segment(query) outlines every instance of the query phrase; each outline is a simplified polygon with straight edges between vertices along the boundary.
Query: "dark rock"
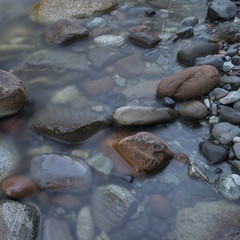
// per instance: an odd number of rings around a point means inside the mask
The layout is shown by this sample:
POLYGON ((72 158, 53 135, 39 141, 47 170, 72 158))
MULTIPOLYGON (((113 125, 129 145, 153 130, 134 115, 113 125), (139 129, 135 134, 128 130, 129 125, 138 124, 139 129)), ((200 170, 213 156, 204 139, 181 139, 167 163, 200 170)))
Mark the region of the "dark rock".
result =
POLYGON ((199 20, 198 18, 193 16, 194 17, 187 17, 182 20, 179 24, 179 26, 194 26, 198 24, 199 20))
POLYGON ((179 38, 182 39, 190 38, 194 36, 194 32, 192 27, 183 27, 178 29, 177 29, 176 33, 179 38))
POLYGON ((234 109, 230 107, 225 106, 221 106, 220 109, 220 119, 224 122, 228 122, 234 124, 240 124, 240 113, 239 111, 234 109))
POLYGON ((208 55, 212 55, 218 53, 218 49, 219 50, 217 45, 212 43, 204 43, 192 47, 188 47, 181 50, 177 53, 177 58, 179 62, 180 63, 188 66, 192 66, 195 64, 195 60, 199 57, 204 57, 208 55))
POLYGON ((226 161, 228 158, 229 152, 223 147, 211 143, 205 142, 203 142, 199 144, 199 152, 207 159, 209 163, 214 164, 221 163, 219 162, 226 161))
POLYGON ((195 66, 207 65, 211 65, 217 68, 220 73, 223 71, 223 64, 224 62, 222 58, 217 56, 209 55, 209 56, 197 58, 195 61, 195 66))
POLYGON ((228 56, 232 57, 236 55, 238 53, 239 49, 239 44, 234 44, 230 46, 227 50, 227 52, 228 56))
POLYGON ((148 17, 152 17, 157 14, 155 10, 151 9, 149 11, 148 9, 145 13, 146 16, 148 17))
POLYGON ((90 167, 86 163, 81 160, 77 158, 61 154, 42 154, 34 157, 31 161, 31 174, 32 178, 39 187, 44 190, 55 192, 84 192, 88 191, 91 186, 92 179, 90 167))
POLYGON ((240 65, 240 56, 233 56, 231 59, 232 64, 235 65, 240 65))

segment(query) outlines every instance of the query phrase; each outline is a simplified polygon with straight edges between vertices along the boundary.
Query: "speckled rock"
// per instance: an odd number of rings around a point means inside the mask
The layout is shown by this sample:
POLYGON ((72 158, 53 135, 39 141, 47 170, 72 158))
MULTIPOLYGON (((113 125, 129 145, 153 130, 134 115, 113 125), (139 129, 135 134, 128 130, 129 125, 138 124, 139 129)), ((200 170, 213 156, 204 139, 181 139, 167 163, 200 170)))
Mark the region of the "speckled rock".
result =
POLYGON ((123 37, 122 36, 108 35, 102 35, 100 36, 99 36, 94 39, 94 43, 99 47, 113 47, 117 48, 122 46, 123 45, 125 41, 123 37))

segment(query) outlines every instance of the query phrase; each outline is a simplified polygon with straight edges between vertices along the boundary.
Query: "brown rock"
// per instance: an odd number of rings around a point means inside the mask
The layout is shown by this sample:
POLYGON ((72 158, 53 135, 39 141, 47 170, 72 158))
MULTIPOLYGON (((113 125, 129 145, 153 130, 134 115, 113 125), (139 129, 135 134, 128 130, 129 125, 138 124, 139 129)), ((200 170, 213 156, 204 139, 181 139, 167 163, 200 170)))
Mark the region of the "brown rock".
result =
POLYGON ((187 68, 183 70, 178 73, 166 78, 162 80, 158 86, 157 91, 157 96, 165 96, 172 97, 176 99, 187 99, 201 96, 206 94, 214 88, 215 88, 219 81, 219 74, 218 70, 214 67, 209 65, 204 65, 202 66, 198 66, 187 68))
POLYGON ((142 32, 149 31, 151 28, 149 26, 145 25, 137 25, 139 26, 132 27, 128 29, 130 32, 142 32))
POLYGON ((43 34, 44 34, 45 39, 49 42, 53 44, 67 44, 73 41, 74 41, 87 37, 89 34, 88 30, 80 25, 79 22, 67 19, 61 19, 54 23, 45 30, 43 34))
POLYGON ((189 159, 187 155, 183 153, 179 153, 175 155, 174 158, 175 161, 179 166, 183 166, 188 164, 189 159))
POLYGON ((115 147, 116 149, 127 163, 137 172, 145 172, 149 173, 160 169, 164 167, 173 157, 173 153, 164 142, 155 136, 147 132, 141 132, 131 136, 122 139, 116 143, 115 147))
POLYGON ((107 92, 112 88, 113 84, 114 83, 112 79, 108 77, 99 79, 95 80, 92 80, 84 83, 82 86, 87 95, 88 95, 92 96, 101 94, 107 92))
POLYGON ((37 193, 37 187, 35 183, 30 179, 24 176, 16 176, 8 178, 2 182, 1 186, 1 190, 7 198, 14 199, 18 200, 33 196, 34 195, 37 193))
POLYGON ((55 194, 51 197, 51 201, 55 204, 61 206, 65 208, 80 208, 82 205, 82 203, 79 197, 68 194, 55 194))
POLYGON ((1 70, 0 71, 0 117, 3 117, 12 115, 16 113, 21 110, 27 99, 27 95, 25 89, 25 88, 21 80, 14 75, 8 72, 1 70))
POLYGON ((112 28, 106 27, 102 27, 104 28, 97 28, 92 30, 92 32, 91 32, 93 37, 96 37, 101 35, 106 34, 112 31, 112 28))

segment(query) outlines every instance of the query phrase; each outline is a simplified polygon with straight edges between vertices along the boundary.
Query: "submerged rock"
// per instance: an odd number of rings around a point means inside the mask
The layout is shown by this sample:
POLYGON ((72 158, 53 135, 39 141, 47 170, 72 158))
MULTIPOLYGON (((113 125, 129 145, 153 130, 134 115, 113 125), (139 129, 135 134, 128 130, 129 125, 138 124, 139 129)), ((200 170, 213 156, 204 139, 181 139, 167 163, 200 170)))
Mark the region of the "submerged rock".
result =
POLYGON ((124 43, 125 41, 123 37, 122 36, 108 35, 101 35, 99 36, 94 39, 94 43, 99 47, 111 47, 116 48, 121 47, 124 43))

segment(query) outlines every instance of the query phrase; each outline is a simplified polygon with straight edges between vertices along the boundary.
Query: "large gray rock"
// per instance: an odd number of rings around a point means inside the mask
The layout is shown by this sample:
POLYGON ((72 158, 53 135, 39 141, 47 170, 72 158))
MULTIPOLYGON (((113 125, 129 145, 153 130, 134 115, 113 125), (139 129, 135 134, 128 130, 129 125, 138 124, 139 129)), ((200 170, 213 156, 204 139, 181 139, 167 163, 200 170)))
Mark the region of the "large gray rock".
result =
POLYGON ((41 189, 54 192, 84 192, 88 191, 91 186, 92 178, 91 170, 89 166, 83 161, 75 157, 71 157, 66 155, 60 154, 42 154, 34 157, 31 161, 31 174, 32 178, 41 189))
POLYGON ((38 209, 34 205, 26 203, 22 203, 14 201, 8 200, 0 200, 0 226, 1 224, 0 233, 0 239, 5 240, 5 239, 14 240, 16 239, 33 240, 37 239, 40 219, 40 213, 38 209))
POLYGON ((101 14, 112 9, 118 5, 118 2, 115 0, 75 0, 73 1, 69 0, 65 1, 59 0, 41 0, 33 6, 30 12, 30 16, 32 20, 40 22, 53 22, 64 18, 68 19, 77 18, 86 18, 96 14, 101 14))
POLYGON ((179 211, 177 215, 177 239, 180 240, 217 240, 226 240, 239 239, 240 235, 239 233, 240 225, 240 208, 239 204, 234 204, 229 202, 223 201, 217 201, 215 202, 199 202, 192 208, 186 208, 179 211))
POLYGON ((211 65, 217 68, 219 72, 222 72, 223 68, 223 64, 224 62, 222 58, 217 56, 209 55, 209 56, 197 58, 195 61, 195 66, 207 65, 211 65))
POLYGON ((130 209, 136 202, 135 196, 128 190, 120 186, 111 184, 111 185, 104 186, 97 188, 95 192, 93 193, 92 200, 93 214, 95 221, 99 228, 107 232, 114 230, 117 227, 121 225, 125 217, 127 216, 130 209))
POLYGON ((152 107, 132 106, 123 106, 125 107, 121 107, 114 111, 112 118, 113 122, 121 126, 141 126, 154 124, 166 122, 176 118, 178 115, 176 111, 170 108, 156 108, 152 107))
POLYGON ((33 129, 40 133, 44 135, 61 141, 74 143, 84 141, 103 128, 107 125, 107 120, 103 117, 92 113, 87 111, 77 112, 71 109, 61 109, 55 108, 53 109, 49 109, 36 112, 31 121, 33 129))

